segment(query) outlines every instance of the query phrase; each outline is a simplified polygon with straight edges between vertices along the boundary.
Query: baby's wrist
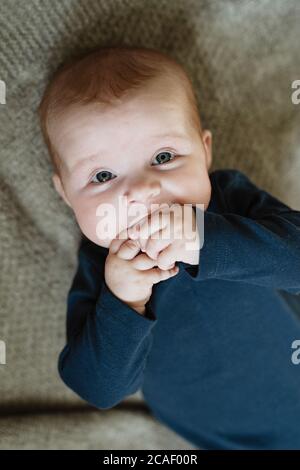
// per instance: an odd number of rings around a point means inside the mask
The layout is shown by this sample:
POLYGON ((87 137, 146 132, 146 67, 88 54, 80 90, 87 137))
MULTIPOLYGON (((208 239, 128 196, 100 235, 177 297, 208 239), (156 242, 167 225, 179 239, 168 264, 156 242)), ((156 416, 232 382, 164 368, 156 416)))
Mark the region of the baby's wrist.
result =
POLYGON ((136 303, 127 302, 127 305, 131 308, 138 312, 139 314, 144 315, 145 315, 146 311, 146 308, 144 303, 140 303, 136 304, 136 303))
POLYGON ((141 315, 145 316, 146 312, 146 310, 145 306, 142 308, 134 308, 135 311, 141 315))

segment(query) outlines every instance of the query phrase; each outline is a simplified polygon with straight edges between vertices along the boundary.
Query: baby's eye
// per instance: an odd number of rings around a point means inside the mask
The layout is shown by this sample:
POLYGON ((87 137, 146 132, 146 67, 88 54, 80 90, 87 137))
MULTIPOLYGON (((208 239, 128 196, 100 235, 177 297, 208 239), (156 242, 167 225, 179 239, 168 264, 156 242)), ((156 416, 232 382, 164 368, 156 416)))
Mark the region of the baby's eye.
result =
POLYGON ((95 174, 95 175, 91 181, 93 183, 105 183, 105 182, 115 178, 116 176, 111 173, 111 172, 107 170, 103 170, 99 172, 95 174), (111 174, 113 177, 112 179, 110 176, 111 174), (96 182, 95 180, 96 177, 96 182))
MULTIPOLYGON (((154 157, 157 158, 159 161, 158 165, 159 164, 164 163, 168 163, 170 160, 175 158, 175 154, 172 153, 168 151, 163 151, 165 152, 161 152, 157 155, 154 157)), ((156 166, 155 164, 154 166, 156 166)))

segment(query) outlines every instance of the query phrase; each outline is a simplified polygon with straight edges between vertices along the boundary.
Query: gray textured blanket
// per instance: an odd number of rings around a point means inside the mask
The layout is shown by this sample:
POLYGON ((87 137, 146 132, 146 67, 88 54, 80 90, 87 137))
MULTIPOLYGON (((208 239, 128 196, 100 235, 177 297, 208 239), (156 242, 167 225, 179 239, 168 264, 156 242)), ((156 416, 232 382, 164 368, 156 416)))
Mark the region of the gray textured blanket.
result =
POLYGON ((212 170, 219 168, 237 168, 244 172, 255 182, 296 209, 300 208, 300 107, 291 102, 291 83, 300 77, 300 53, 299 46, 300 2, 295 0, 63 0, 0 0, 0 79, 6 83, 6 104, 0 104, 0 204, 1 287, 0 338, 6 345, 6 364, 0 366, 0 448, 154 448, 189 448, 187 444, 149 415, 138 393, 113 410, 103 411, 91 409, 62 383, 57 374, 57 357, 65 341, 65 325, 66 297, 76 266, 76 250, 79 238, 79 231, 71 212, 58 197, 52 185, 49 158, 39 130, 36 109, 49 76, 58 65, 77 51, 83 51, 95 46, 122 43, 158 48, 172 55, 185 66, 196 88, 202 118, 214 135, 212 170))

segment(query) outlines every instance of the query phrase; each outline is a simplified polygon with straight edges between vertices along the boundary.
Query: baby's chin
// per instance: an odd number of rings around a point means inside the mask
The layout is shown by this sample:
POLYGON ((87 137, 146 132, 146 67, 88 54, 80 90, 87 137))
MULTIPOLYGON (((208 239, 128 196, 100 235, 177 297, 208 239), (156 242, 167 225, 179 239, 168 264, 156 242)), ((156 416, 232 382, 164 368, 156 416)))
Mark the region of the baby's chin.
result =
POLYGON ((109 249, 109 247, 113 238, 108 238, 102 239, 104 238, 98 238, 97 235, 92 235, 88 233, 82 232, 85 236, 87 238, 92 242, 97 245, 101 247, 109 249))
MULTIPOLYGON (((109 247, 113 239, 115 239, 117 235, 117 233, 113 234, 113 237, 112 235, 104 236, 98 236, 95 230, 95 233, 91 233, 83 230, 81 229, 82 232, 85 236, 86 237, 95 244, 104 248, 105 248, 109 249, 109 247)), ((124 238, 124 242, 126 239, 128 238, 124 238)), ((121 230, 124 231, 124 230, 125 229, 121 230)))

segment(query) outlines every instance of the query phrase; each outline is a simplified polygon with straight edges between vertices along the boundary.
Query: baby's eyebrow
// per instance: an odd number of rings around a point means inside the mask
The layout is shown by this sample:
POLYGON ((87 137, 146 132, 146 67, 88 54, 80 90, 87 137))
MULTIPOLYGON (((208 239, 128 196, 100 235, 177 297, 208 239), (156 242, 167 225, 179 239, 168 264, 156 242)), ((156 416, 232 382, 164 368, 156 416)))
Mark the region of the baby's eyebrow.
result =
POLYGON ((176 133, 172 134, 170 133, 168 134, 160 134, 153 137, 152 138, 151 140, 168 139, 172 139, 183 140, 187 142, 189 142, 190 139, 185 135, 180 133, 176 133))
POLYGON ((89 167, 92 162, 98 162, 99 160, 100 155, 99 153, 97 154, 93 154, 93 155, 81 158, 76 164, 69 169, 70 174, 73 174, 78 172, 81 168, 85 167, 89 167))

